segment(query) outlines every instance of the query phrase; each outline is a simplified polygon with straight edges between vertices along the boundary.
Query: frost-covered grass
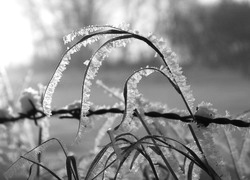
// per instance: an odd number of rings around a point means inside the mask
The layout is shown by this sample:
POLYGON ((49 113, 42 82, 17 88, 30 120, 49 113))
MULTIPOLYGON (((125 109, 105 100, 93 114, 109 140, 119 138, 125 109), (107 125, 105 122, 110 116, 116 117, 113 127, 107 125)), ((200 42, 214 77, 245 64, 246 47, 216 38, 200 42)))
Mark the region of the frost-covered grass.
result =
MULTIPOLYGON (((130 29, 126 24, 118 27, 106 25, 107 26, 89 26, 73 32, 64 38, 65 43, 73 42, 77 36, 80 40, 68 48, 58 65, 47 87, 39 86, 39 91, 30 88, 23 91, 20 98, 21 106, 19 115, 14 113, 8 109, 1 109, 1 120, 6 123, 1 127, 3 131, 2 141, 6 146, 1 146, 4 157, 3 161, 15 161, 5 173, 5 177, 10 178, 18 174, 25 175, 32 179, 46 179, 54 177, 56 179, 173 179, 201 179, 205 176, 209 179, 249 179, 249 149, 250 145, 249 136, 249 112, 238 115, 232 115, 228 112, 221 114, 210 103, 204 102, 211 92, 212 88, 203 90, 203 95, 201 100, 194 99, 195 93, 188 84, 178 63, 176 54, 168 47, 163 38, 158 38, 152 34, 144 35, 130 29), (123 88, 117 89, 114 84, 114 88, 99 81, 95 83, 108 94, 116 99, 115 103, 99 106, 105 94, 92 90, 98 88, 94 85, 99 69, 113 49, 124 47, 135 40, 144 42, 158 54, 154 61, 159 61, 159 67, 143 67, 132 72, 122 82, 123 88), (82 48, 97 41, 102 38, 106 39, 89 60, 84 61, 86 67, 82 76, 81 86, 75 89, 71 80, 69 84, 63 82, 63 74, 71 60, 71 55, 77 52, 82 48), (81 101, 67 102, 68 94, 77 94, 81 101), (161 80, 147 85, 147 80, 151 77, 161 78, 161 80), (53 101, 60 101, 59 104, 63 104, 64 108, 55 108, 53 101), (58 140, 57 135, 63 136, 63 140, 58 140), (21 152, 15 152, 16 148, 21 148, 21 152), (10 158, 11 152, 16 158, 10 158), (61 90, 56 86, 61 83, 61 90), (92 101, 92 95, 97 102, 92 101), (9 120, 14 122, 9 125, 9 120), (8 135, 14 138, 9 139, 8 135)), ((227 94, 233 95, 228 90, 224 89, 227 94)), ((223 107, 227 107, 226 102, 222 102, 223 107)), ((198 89, 205 88, 201 85, 198 89)))

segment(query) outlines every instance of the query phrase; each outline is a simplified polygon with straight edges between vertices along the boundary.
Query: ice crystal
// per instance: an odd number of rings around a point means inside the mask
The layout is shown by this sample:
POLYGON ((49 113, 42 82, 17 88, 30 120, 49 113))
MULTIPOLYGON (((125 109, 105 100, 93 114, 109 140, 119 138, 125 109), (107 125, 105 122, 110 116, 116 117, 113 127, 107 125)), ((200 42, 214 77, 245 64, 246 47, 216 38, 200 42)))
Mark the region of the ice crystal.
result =
MULTIPOLYGON (((104 37, 101 35, 98 35, 94 36, 76 44, 72 47, 68 49, 63 57, 60 62, 46 90, 44 95, 43 106, 45 114, 49 116, 51 115, 51 109, 52 97, 55 89, 61 78, 63 74, 63 71, 66 70, 67 65, 69 64, 71 59, 71 55, 79 51, 82 46, 84 46, 84 47, 97 41, 102 37, 104 37)), ((67 39, 66 42, 70 40, 70 39, 74 39, 75 35, 75 33, 72 34, 67 36, 69 37, 64 39, 67 39)))
POLYGON ((178 85, 181 91, 191 110, 192 110, 193 106, 194 98, 191 90, 190 89, 190 85, 189 87, 186 83, 186 78, 183 74, 182 76, 182 70, 178 63, 177 59, 177 55, 170 49, 167 47, 167 43, 165 42, 163 38, 158 39, 158 38, 151 33, 150 33, 147 38, 159 49, 162 54, 164 58, 165 66, 161 67, 161 69, 172 81, 178 85))
POLYGON ((84 65, 88 66, 88 65, 90 61, 89 60, 85 60, 84 63, 84 65))
POLYGON ((56 87, 62 76, 63 71, 66 69, 66 65, 68 65, 70 60, 70 50, 62 59, 62 60, 59 65, 54 74, 46 90, 44 95, 43 106, 45 114, 47 114, 49 117, 51 114, 51 108, 52 96, 56 87))
MULTIPOLYGON (((157 68, 149 67, 145 67, 147 68, 143 68, 133 73, 128 79, 126 83, 127 85, 127 92, 126 97, 127 95, 127 100, 125 110, 126 113, 124 114, 123 121, 123 128, 129 131, 136 129, 139 127, 132 119, 133 115, 135 109, 139 109, 141 107, 145 107, 144 105, 138 104, 138 102, 142 103, 142 96, 139 92, 137 88, 138 83, 139 83, 143 76, 146 77, 153 73, 154 72, 161 72, 161 70, 157 68)), ((147 103, 147 101, 144 102, 147 103)))
POLYGON ((73 41, 77 36, 85 36, 90 34, 91 33, 102 30, 109 28, 116 28, 127 31, 129 28, 129 24, 123 23, 122 23, 117 26, 107 25, 99 26, 101 25, 92 25, 85 27, 79 29, 74 31, 67 35, 63 37, 64 44, 66 44, 73 41))
POLYGON ((78 30, 74 31, 67 35, 63 37, 64 44, 66 44, 73 41, 77 36, 83 36, 88 35, 93 32, 104 29, 106 27, 102 26, 97 26, 91 25, 86 27, 85 27, 78 30))

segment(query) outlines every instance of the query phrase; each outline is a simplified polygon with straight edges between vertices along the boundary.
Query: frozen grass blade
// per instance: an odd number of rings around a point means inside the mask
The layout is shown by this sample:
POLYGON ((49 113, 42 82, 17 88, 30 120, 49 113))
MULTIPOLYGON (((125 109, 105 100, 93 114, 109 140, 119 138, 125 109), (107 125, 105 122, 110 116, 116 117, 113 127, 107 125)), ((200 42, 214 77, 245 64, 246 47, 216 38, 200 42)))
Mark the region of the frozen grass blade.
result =
POLYGON ((104 155, 106 152, 112 145, 110 142, 109 144, 105 145, 101 150, 96 156, 89 167, 87 172, 86 175, 85 179, 88 180, 90 179, 92 175, 96 173, 96 170, 95 169, 98 164, 98 163, 102 163, 101 160, 104 155))
POLYGON ((110 128, 107 132, 111 141, 112 146, 118 159, 121 161, 122 161, 124 157, 123 157, 121 153, 121 149, 119 147, 116 143, 115 140, 114 133, 110 128))
POLYGON ((115 174, 114 179, 116 179, 120 170, 125 162, 129 157, 132 152, 135 151, 135 155, 133 156, 132 161, 130 166, 130 170, 134 164, 135 161, 139 154, 141 154, 148 162, 151 168, 156 179, 158 180, 159 178, 157 174, 157 172, 154 166, 154 164, 150 157, 146 151, 142 144, 140 144, 140 143, 136 137, 132 135, 132 136, 137 140, 136 142, 132 142, 126 139, 122 138, 122 136, 124 136, 131 135, 130 133, 125 133, 116 137, 116 142, 121 141, 123 141, 130 145, 127 146, 122 148, 123 160, 121 161, 120 162, 115 174))
POLYGON ((80 139, 83 132, 88 126, 90 122, 88 118, 87 117, 87 113, 92 103, 89 100, 92 82, 91 82, 95 77, 102 63, 112 50, 114 48, 122 47, 126 45, 127 41, 123 41, 123 39, 126 39, 131 36, 127 35, 123 35, 125 36, 119 36, 111 39, 106 42, 100 47, 98 49, 93 55, 89 61, 86 69, 84 75, 82 87, 81 108, 80 119, 81 117, 79 124, 77 134, 75 140, 75 142, 79 142, 80 139), (116 41, 119 43, 114 43, 116 41))
POLYGON ((49 116, 51 115, 51 107, 52 97, 55 89, 63 74, 63 71, 66 70, 67 65, 69 64, 71 59, 71 55, 79 51, 82 46, 87 46, 87 45, 97 41, 98 40, 106 35, 108 35, 113 34, 111 35, 118 34, 126 34, 127 32, 122 30, 118 30, 110 29, 112 30, 107 30, 102 32, 98 32, 88 35, 85 36, 69 48, 68 48, 62 56, 62 57, 58 65, 57 66, 55 71, 51 79, 50 80, 48 85, 45 91, 43 103, 44 112, 49 116))
POLYGON ((127 127, 129 126, 129 122, 126 122, 126 120, 130 121, 128 116, 132 116, 132 115, 134 111, 135 107, 137 107, 136 102, 137 98, 140 97, 140 94, 137 89, 137 85, 140 81, 143 76, 147 77, 148 76, 154 72, 157 72, 161 74, 167 78, 170 82, 174 83, 168 76, 166 73, 159 69, 154 67, 149 67, 147 68, 143 68, 132 73, 127 79, 125 83, 123 92, 125 108, 123 116, 121 123, 114 129, 116 130, 121 126, 119 125, 123 125, 127 127))
MULTIPOLYGON (((174 179, 178 180, 178 179, 174 171, 167 160, 164 155, 160 149, 157 145, 156 141, 153 139, 152 138, 153 144, 154 142, 155 147, 157 150, 157 154, 159 154, 163 160, 167 167, 174 179)), ((146 130, 149 135, 152 135, 149 129, 148 130, 148 125, 146 123, 142 118, 139 112, 137 111, 139 110, 135 110, 136 115, 140 118, 139 119, 143 125, 143 126, 146 130)))
MULTIPOLYGON (((190 90, 190 88, 186 83, 186 79, 182 74, 182 72, 176 60, 176 55, 171 50, 167 49, 165 44, 162 45, 163 40, 159 39, 152 35, 145 37, 126 28, 105 25, 103 26, 91 26, 81 29, 70 34, 64 38, 64 42, 68 43, 72 41, 78 36, 84 36, 72 46, 65 51, 46 89, 44 96, 43 105, 44 111, 47 115, 51 115, 51 108, 52 96, 57 85, 60 80, 67 65, 70 63, 71 55, 80 50, 83 45, 84 47, 97 41, 104 37, 110 39, 101 45, 93 55, 90 60, 86 60, 84 64, 87 66, 83 79, 81 101, 80 119, 77 133, 75 141, 79 140, 83 131, 88 127, 90 120, 88 116, 89 110, 91 103, 89 100, 92 81, 95 77, 104 59, 108 56, 112 49, 125 46, 132 38, 143 42, 153 49, 163 62, 164 66, 161 68, 145 68, 137 71, 130 76, 126 81, 123 92, 125 109, 121 122, 114 130, 117 130, 121 124, 128 127, 133 120, 135 114, 139 121, 144 127, 149 135, 147 140, 151 140, 154 143, 148 144, 152 151, 160 156, 174 178, 174 179, 178 179, 173 169, 168 162, 161 149, 166 147, 180 153, 189 159, 191 162, 188 169, 188 179, 190 179, 194 169, 194 165, 198 166, 209 174, 212 179, 221 179, 208 163, 204 147, 200 144, 196 134, 190 124, 187 125, 201 154, 200 158, 197 154, 189 148, 179 142, 188 152, 188 154, 167 143, 164 144, 165 139, 153 135, 141 114, 138 112, 143 110, 142 104, 138 103, 141 99, 141 95, 137 89, 137 85, 143 76, 147 76, 153 72, 158 72, 166 77, 177 92, 181 97, 194 122, 199 123, 198 117, 193 115, 192 109, 194 99, 190 90)), ((98 163, 103 161, 103 157, 106 157, 109 152, 109 149, 113 147, 114 151, 108 157, 105 163, 104 169, 103 171, 113 164, 107 164, 110 159, 116 154, 117 159, 120 163, 115 176, 116 178, 121 167, 122 167, 129 155, 133 150, 137 150, 130 166, 131 168, 140 154, 151 160, 149 156, 147 156, 143 150, 139 148, 139 144, 145 143, 140 140, 132 143, 123 136, 115 136, 112 130, 107 132, 110 137, 111 143, 104 147, 97 155, 94 161, 91 165, 86 178, 92 176, 88 174, 95 173, 98 166, 98 163), (117 141, 123 141, 122 145, 117 143, 117 141), (128 143, 130 145, 125 147, 128 143)), ((67 157, 66 163, 68 168, 69 179, 73 174, 75 179, 78 178, 76 166, 74 166, 73 159, 67 157)))
MULTIPOLYGON (((188 153, 183 152, 180 150, 176 148, 170 144, 166 143, 167 142, 163 140, 165 139, 161 139, 160 140, 161 136, 154 136, 155 139, 163 144, 164 144, 170 148, 173 149, 178 152, 182 154, 189 159, 199 166, 202 169, 212 178, 216 180, 218 179, 219 180, 221 179, 218 175, 206 161, 205 162, 202 156, 202 159, 199 158, 196 153, 189 148, 187 146, 180 142, 171 138, 167 138, 167 139, 175 142, 183 146, 188 152, 188 153), (190 153, 193 157, 192 159, 189 155, 190 153)), ((164 138, 166 138, 165 136, 164 138)))
POLYGON ((67 172, 68 180, 72 180, 72 174, 75 180, 79 180, 78 170, 77 167, 76 160, 74 156, 67 156, 66 161, 66 168, 67 172))
POLYGON ((194 162, 191 161, 188 167, 187 179, 190 180, 192 180, 192 173, 193 175, 192 171, 193 173, 194 162))
MULTIPOLYGON (((105 27, 110 27, 111 29, 99 32, 95 32, 92 34, 88 34, 88 32, 91 27, 85 31, 81 32, 81 35, 86 35, 67 50, 64 54, 45 92, 44 99, 43 103, 44 111, 47 115, 51 114, 50 106, 51 106, 52 97, 54 90, 62 75, 62 72, 66 69, 66 65, 68 64, 70 59, 70 55, 78 51, 81 47, 96 41, 99 40, 100 36, 111 35, 119 35, 108 41, 98 49, 91 59, 85 72, 83 85, 82 92, 82 96, 81 121, 80 119, 76 140, 77 141, 80 137, 83 129, 89 125, 89 119, 85 116, 88 110, 91 103, 88 101, 89 97, 88 93, 90 90, 91 83, 90 80, 93 79, 99 68, 101 64, 101 61, 106 57, 109 52, 111 47, 117 47, 124 46, 125 42, 124 40, 132 38, 137 39, 144 42, 150 46, 160 56, 163 61, 165 65, 166 74, 168 74, 168 78, 173 86, 176 90, 181 96, 191 115, 192 115, 192 111, 191 111, 185 98, 185 95, 189 102, 192 102, 192 97, 190 93, 182 93, 181 89, 186 92, 189 86, 186 86, 185 79, 182 75, 179 66, 171 59, 175 59, 171 52, 167 51, 163 48, 157 44, 161 40, 157 40, 151 37, 153 36, 147 38, 136 33, 118 28, 110 26, 102 26, 105 27), (169 57, 171 64, 174 64, 172 71, 167 62, 169 57), (89 68, 93 60, 97 61, 93 67, 94 68, 89 68), (101 60, 99 63, 97 58, 95 58, 96 54, 100 56, 101 60), (100 52, 104 47, 108 48, 104 51, 100 52), (152 41, 148 39, 148 38, 152 38, 152 41), (165 50, 162 54, 161 50, 165 50), (89 69, 92 70, 90 74, 89 69), (122 34, 124 36, 118 36, 122 34), (182 85, 180 89, 179 85, 182 85), (93 40, 90 38, 94 38, 93 40)), ((70 35, 68 42, 75 38, 74 33, 70 35)), ((103 28, 97 27, 93 31, 99 30, 103 28)))

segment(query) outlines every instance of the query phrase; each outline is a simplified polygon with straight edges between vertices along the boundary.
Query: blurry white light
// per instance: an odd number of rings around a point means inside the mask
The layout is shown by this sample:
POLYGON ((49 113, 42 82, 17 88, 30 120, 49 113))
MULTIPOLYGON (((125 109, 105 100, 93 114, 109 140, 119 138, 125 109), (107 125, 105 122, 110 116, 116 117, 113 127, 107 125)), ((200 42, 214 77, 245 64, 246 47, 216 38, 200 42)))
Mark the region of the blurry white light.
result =
POLYGON ((1 25, 0 32, 1 40, 0 47, 1 53, 0 62, 0 66, 16 66, 22 64, 28 64, 33 51, 32 40, 32 36, 31 31, 28 20, 22 15, 21 10, 18 4, 15 0, 10 0, 6 1, 0 1, 0 19, 1 25))

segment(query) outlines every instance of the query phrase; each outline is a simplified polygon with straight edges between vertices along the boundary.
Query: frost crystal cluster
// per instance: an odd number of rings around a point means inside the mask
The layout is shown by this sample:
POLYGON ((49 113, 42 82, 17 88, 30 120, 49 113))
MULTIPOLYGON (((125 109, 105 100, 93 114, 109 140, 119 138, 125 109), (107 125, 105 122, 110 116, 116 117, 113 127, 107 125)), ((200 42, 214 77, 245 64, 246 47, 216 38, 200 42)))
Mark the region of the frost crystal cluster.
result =
POLYGON ((175 83, 177 84, 184 96, 188 104, 191 109, 193 108, 193 104, 195 100, 193 96, 192 92, 190 89, 190 85, 187 85, 186 81, 186 77, 182 74, 182 69, 179 65, 178 63, 177 56, 168 46, 167 48, 167 44, 162 37, 159 39, 154 36, 155 35, 149 34, 148 37, 149 40, 159 49, 163 56, 165 63, 166 66, 162 66, 160 69, 175 83))
MULTIPOLYGON (((182 74, 181 68, 178 66, 176 55, 166 46, 166 42, 161 38, 159 39, 151 34, 147 37, 140 35, 139 32, 130 30, 128 25, 123 24, 116 27, 108 25, 100 26, 89 26, 73 32, 64 37, 64 43, 66 44, 73 41, 78 36, 82 36, 82 38, 72 46, 68 48, 60 62, 45 92, 43 104, 44 111, 47 115, 51 115, 51 108, 52 96, 56 87, 62 76, 63 71, 65 70, 71 59, 71 55, 80 50, 82 46, 86 46, 99 40, 103 37, 108 39, 93 55, 90 59, 85 61, 84 63, 87 67, 85 71, 82 89, 80 121, 76 140, 81 136, 83 130, 90 125, 90 119, 86 116, 92 103, 89 101, 92 82, 104 60, 108 57, 110 53, 114 48, 125 47, 133 38, 144 41, 155 50, 161 57, 165 65, 157 70, 165 74, 178 90, 179 93, 183 95, 190 108, 192 108, 194 99, 190 90, 190 86, 186 85, 186 78, 182 74)), ((147 76, 155 70, 147 68, 139 71, 131 76, 127 83, 127 95, 126 110, 124 118, 126 119, 125 124, 129 122, 128 120, 133 112, 135 103, 141 95, 140 94, 137 89, 137 85, 142 76, 147 76)))
MULTIPOLYGON (((86 47, 86 46, 91 44, 97 41, 102 37, 104 37, 107 35, 101 33, 96 35, 85 39, 82 39, 72 46, 73 47, 68 48, 60 62, 52 78, 51 79, 49 84, 45 92, 43 103, 44 112, 49 116, 51 115, 51 109, 52 97, 56 87, 61 78, 63 74, 64 70, 66 70, 66 66, 70 63, 71 57, 71 55, 77 52, 81 49, 82 46, 86 47)), ((98 31, 103 29, 113 27, 112 26, 105 26, 89 26, 85 28, 83 28, 77 31, 75 31, 64 37, 64 40, 65 44, 70 42, 74 40, 76 36, 82 36, 87 35, 90 33, 98 31)))

